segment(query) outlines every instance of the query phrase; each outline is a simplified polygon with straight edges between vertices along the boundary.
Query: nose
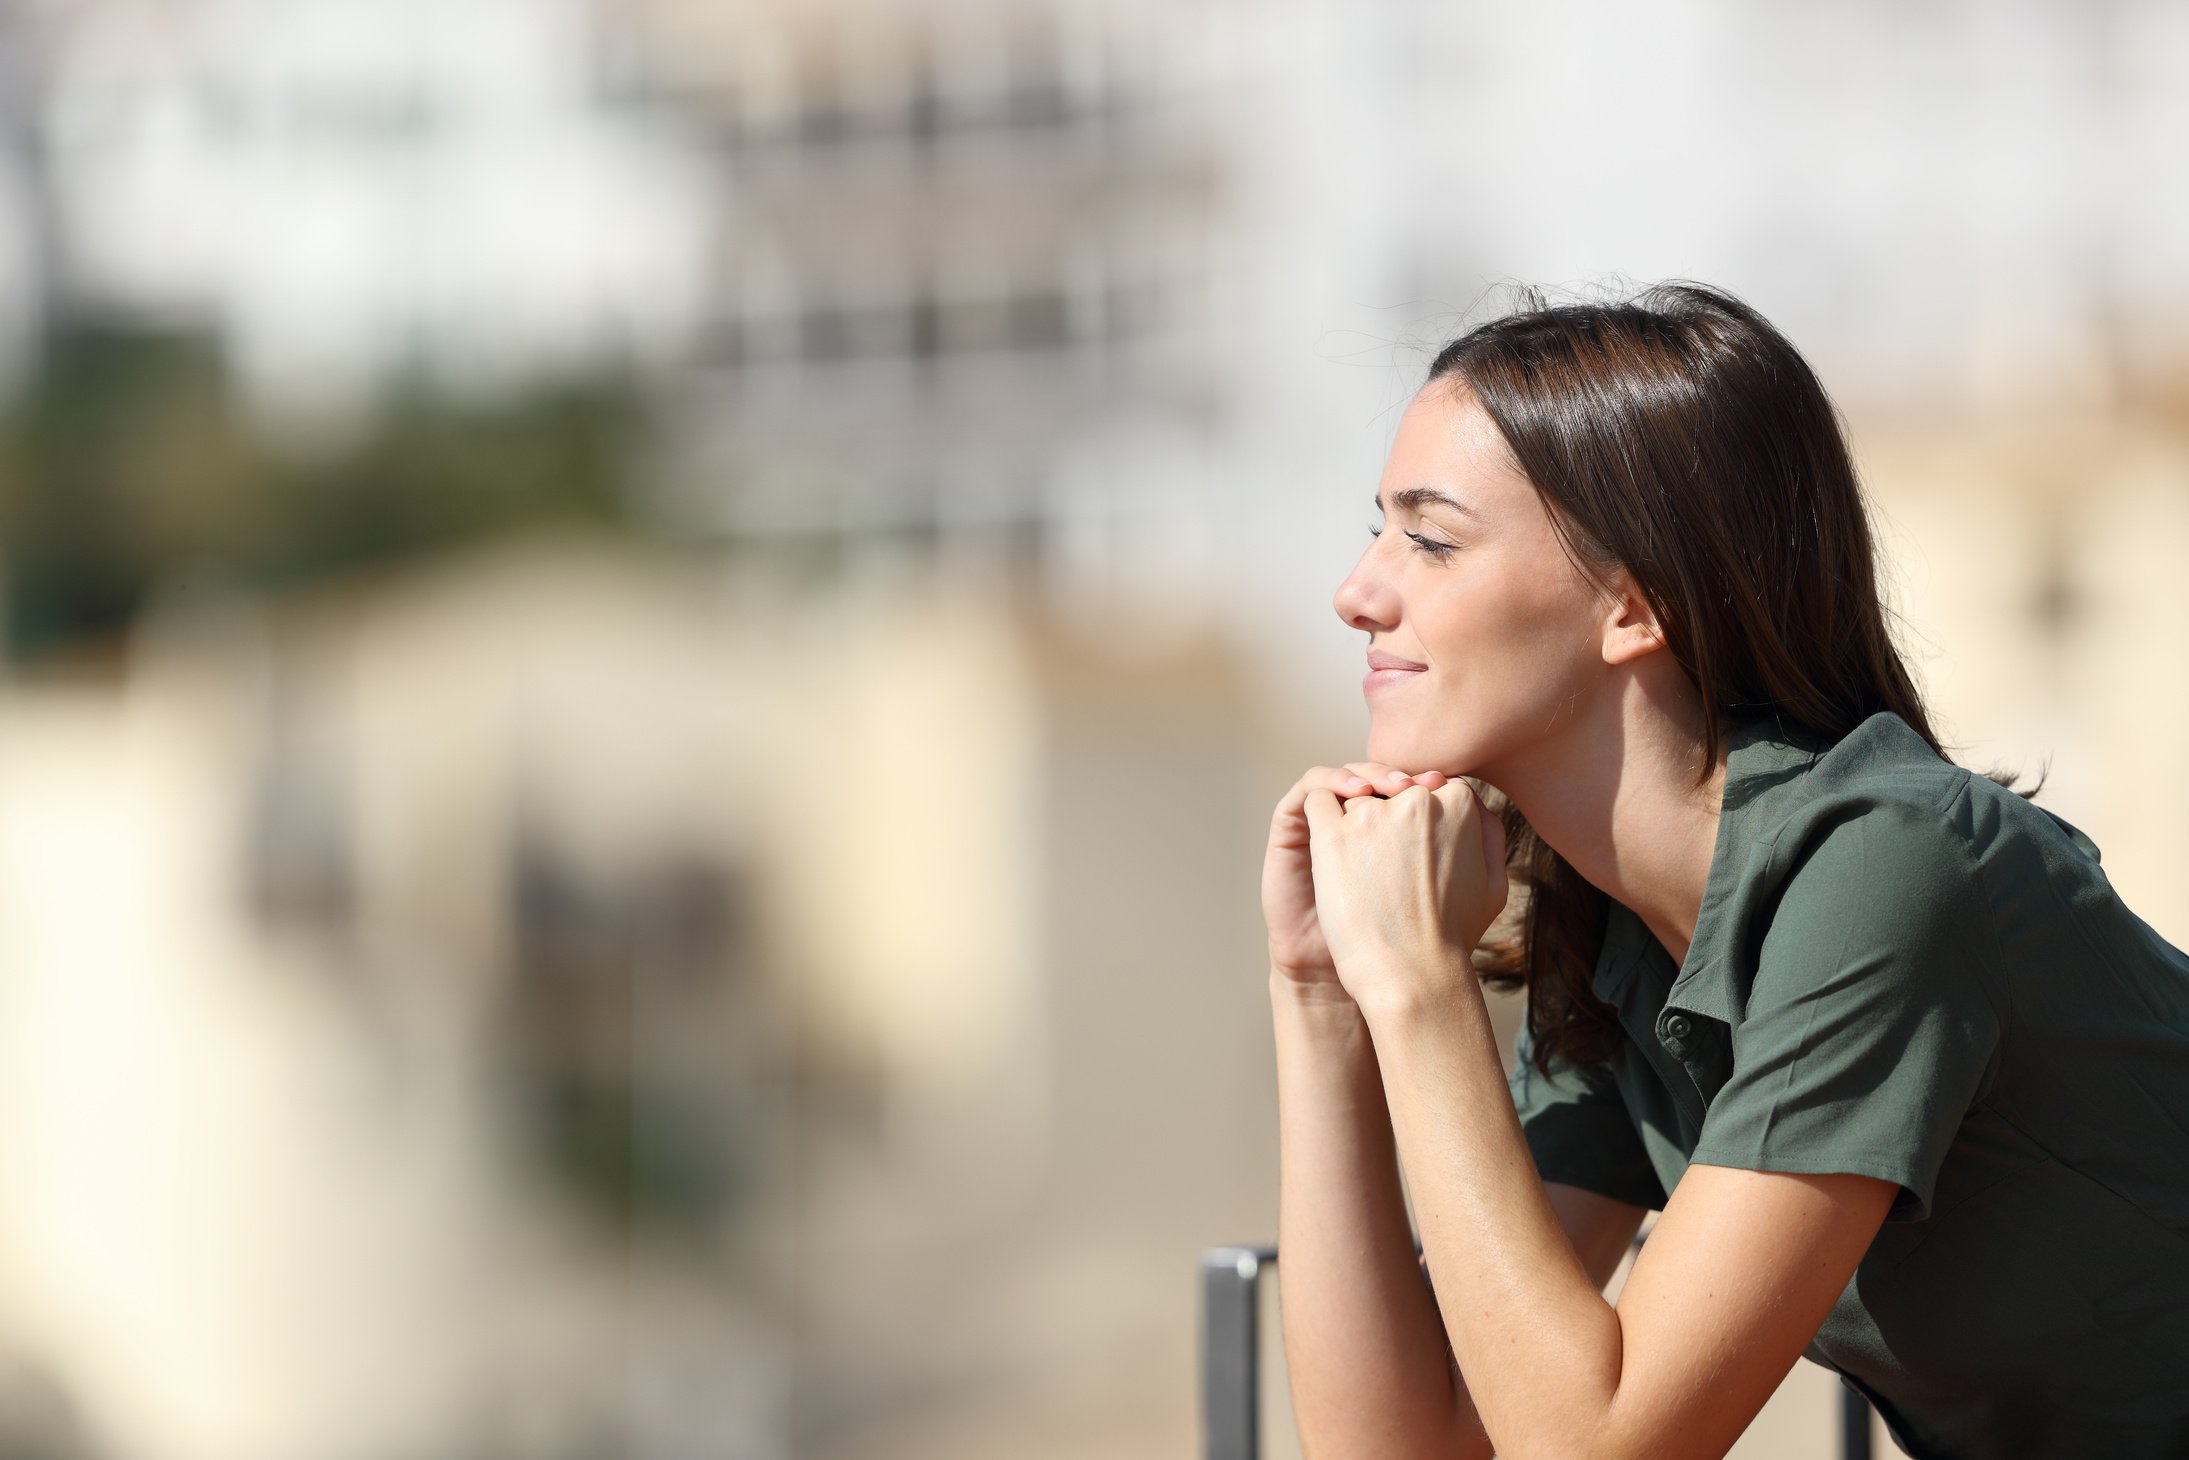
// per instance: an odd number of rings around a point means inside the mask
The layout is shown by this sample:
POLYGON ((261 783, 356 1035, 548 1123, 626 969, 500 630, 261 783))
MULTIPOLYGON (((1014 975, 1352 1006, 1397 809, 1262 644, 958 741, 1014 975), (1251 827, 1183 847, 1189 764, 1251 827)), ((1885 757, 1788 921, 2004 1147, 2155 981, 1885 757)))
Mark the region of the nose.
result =
POLYGON ((1347 626, 1373 633, 1389 631, 1397 622, 1399 605, 1397 593, 1383 578, 1372 543, 1334 593, 1333 608, 1347 626))

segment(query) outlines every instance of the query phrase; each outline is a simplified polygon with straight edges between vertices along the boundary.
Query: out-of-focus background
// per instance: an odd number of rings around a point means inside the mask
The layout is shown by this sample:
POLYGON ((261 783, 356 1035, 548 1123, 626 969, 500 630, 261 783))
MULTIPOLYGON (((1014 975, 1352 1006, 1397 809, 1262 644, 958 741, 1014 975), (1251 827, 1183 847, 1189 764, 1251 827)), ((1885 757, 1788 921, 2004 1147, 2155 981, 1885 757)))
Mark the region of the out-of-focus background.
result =
MULTIPOLYGON (((1359 638, 1332 615, 1397 414, 1437 342, 1499 304, 1498 281, 1590 286, 1690 275, 1742 292, 1807 350, 1846 411, 1879 509, 1911 652, 1966 763, 2051 770, 2043 802, 2091 832, 2127 901, 2175 942, 2189 941, 2189 664, 2179 630, 2189 502, 2189 12, 2167 0, 1991 4, 1459 3, 1455 0, 12 0, 0 13, 0 1449, 25 1460, 959 1460, 1193 1454, 1197 1252, 1275 1233, 1275 1111, 1255 875, 1270 805, 1304 765, 1360 754, 1359 638)), ((1741 1454, 1827 1454, 1830 1378, 1801 1364, 1741 1454)))

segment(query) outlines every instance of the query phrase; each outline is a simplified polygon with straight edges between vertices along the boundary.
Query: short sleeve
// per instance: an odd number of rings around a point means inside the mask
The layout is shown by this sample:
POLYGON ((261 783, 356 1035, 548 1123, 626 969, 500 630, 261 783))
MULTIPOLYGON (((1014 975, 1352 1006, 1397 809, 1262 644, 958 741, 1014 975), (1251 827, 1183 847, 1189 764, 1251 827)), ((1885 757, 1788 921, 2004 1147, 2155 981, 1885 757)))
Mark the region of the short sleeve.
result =
POLYGON ((1973 859, 1954 824, 1939 812, 1887 801, 1838 822, 1816 839, 1786 882, 1763 942, 1743 1016, 1731 1033, 1732 1071, 1710 1105, 1691 1162, 1769 1171, 1864 1174, 1900 1184, 1888 1220, 1927 1218, 1935 1179, 1965 1117, 1987 1087, 2001 1028, 1986 988, 1985 954, 1995 936, 1973 859))
POLYGON ((1523 1021, 1517 1044, 1517 1062, 1508 1081, 1524 1135, 1542 1181, 1571 1185, 1654 1211, 1665 1206, 1665 1192, 1643 1145, 1610 1063, 1579 1068, 1553 1056, 1549 1078, 1533 1068, 1533 1041, 1523 1021))

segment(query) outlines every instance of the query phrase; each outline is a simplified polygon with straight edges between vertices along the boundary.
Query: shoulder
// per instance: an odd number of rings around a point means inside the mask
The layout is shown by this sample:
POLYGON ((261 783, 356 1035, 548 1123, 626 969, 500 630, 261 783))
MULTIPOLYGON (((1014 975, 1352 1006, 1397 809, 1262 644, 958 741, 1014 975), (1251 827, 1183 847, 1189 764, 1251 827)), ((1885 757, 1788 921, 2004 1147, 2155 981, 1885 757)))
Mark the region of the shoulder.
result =
POLYGON ((1979 829, 1971 808, 1976 785, 1998 788, 1943 758, 1898 717, 1883 713, 1828 747, 1751 750, 1729 765, 1723 837, 1710 905, 1697 931, 1699 976, 1715 980, 1722 991, 1717 1002, 1738 1021, 1752 997, 1755 977, 1770 969, 1778 979, 1842 986, 1862 969, 1891 964, 1895 980, 1958 981, 1992 964, 1993 918, 1979 869, 1979 829))
POLYGON ((1984 962, 1982 952, 1992 944, 1992 913, 1967 819, 1969 789, 1965 780, 1940 799, 1868 791, 1820 800, 1811 814, 1790 821, 1772 852, 1768 924, 1757 930, 1763 947, 1787 949, 1858 941, 1879 950, 1899 950, 1897 962, 1936 971, 1952 963, 1984 962))
POLYGON ((2063 882, 2081 875, 2102 883, 2097 846, 2079 828, 1993 780, 1946 760, 1895 714, 1879 713, 1805 765, 1755 817, 1740 852, 1746 873, 1768 888, 1773 901, 1799 886, 1803 897, 1844 900, 1872 915, 1896 906, 1967 915, 1987 901, 1986 883, 2027 880, 2029 873, 2063 882))
POLYGON ((1888 816, 1906 812, 1914 819, 1942 815, 1978 777, 1943 757, 1897 715, 1880 711, 1831 746, 1815 752, 1777 797, 1764 826, 1777 823, 1771 834, 1782 838, 1788 828, 1860 813, 1872 807, 1885 808, 1888 816))
POLYGON ((1880 903, 1918 902, 1963 888, 1974 878, 1977 828, 1968 803, 1979 777, 1945 759, 1897 716, 1880 712, 1833 745, 1789 765, 1775 778, 1750 777, 1727 786, 1728 815, 1734 815, 1733 800, 1754 781, 1765 780, 1727 849, 1745 901, 1759 910, 1776 906, 1797 882, 1805 899, 1839 900, 1874 909, 1880 903))

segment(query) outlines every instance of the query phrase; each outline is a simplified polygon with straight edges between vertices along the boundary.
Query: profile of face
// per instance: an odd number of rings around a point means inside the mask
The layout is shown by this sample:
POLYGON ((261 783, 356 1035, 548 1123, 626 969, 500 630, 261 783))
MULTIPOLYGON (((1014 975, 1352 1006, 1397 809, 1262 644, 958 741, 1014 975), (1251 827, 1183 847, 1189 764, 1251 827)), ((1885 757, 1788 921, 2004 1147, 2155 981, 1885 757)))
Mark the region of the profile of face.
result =
POLYGON ((1404 770, 1478 776, 1496 786, 1570 747, 1571 736, 1602 724, 1601 713, 1622 685, 1620 667, 1660 645, 1654 620, 1622 569, 1608 594, 1587 579, 1558 540, 1547 504, 1517 465, 1496 425, 1463 385, 1448 378, 1426 384, 1403 414, 1376 496, 1384 524, 1333 597, 1342 621, 1367 633, 1370 670, 1363 686, 1371 717, 1367 757, 1404 770))

